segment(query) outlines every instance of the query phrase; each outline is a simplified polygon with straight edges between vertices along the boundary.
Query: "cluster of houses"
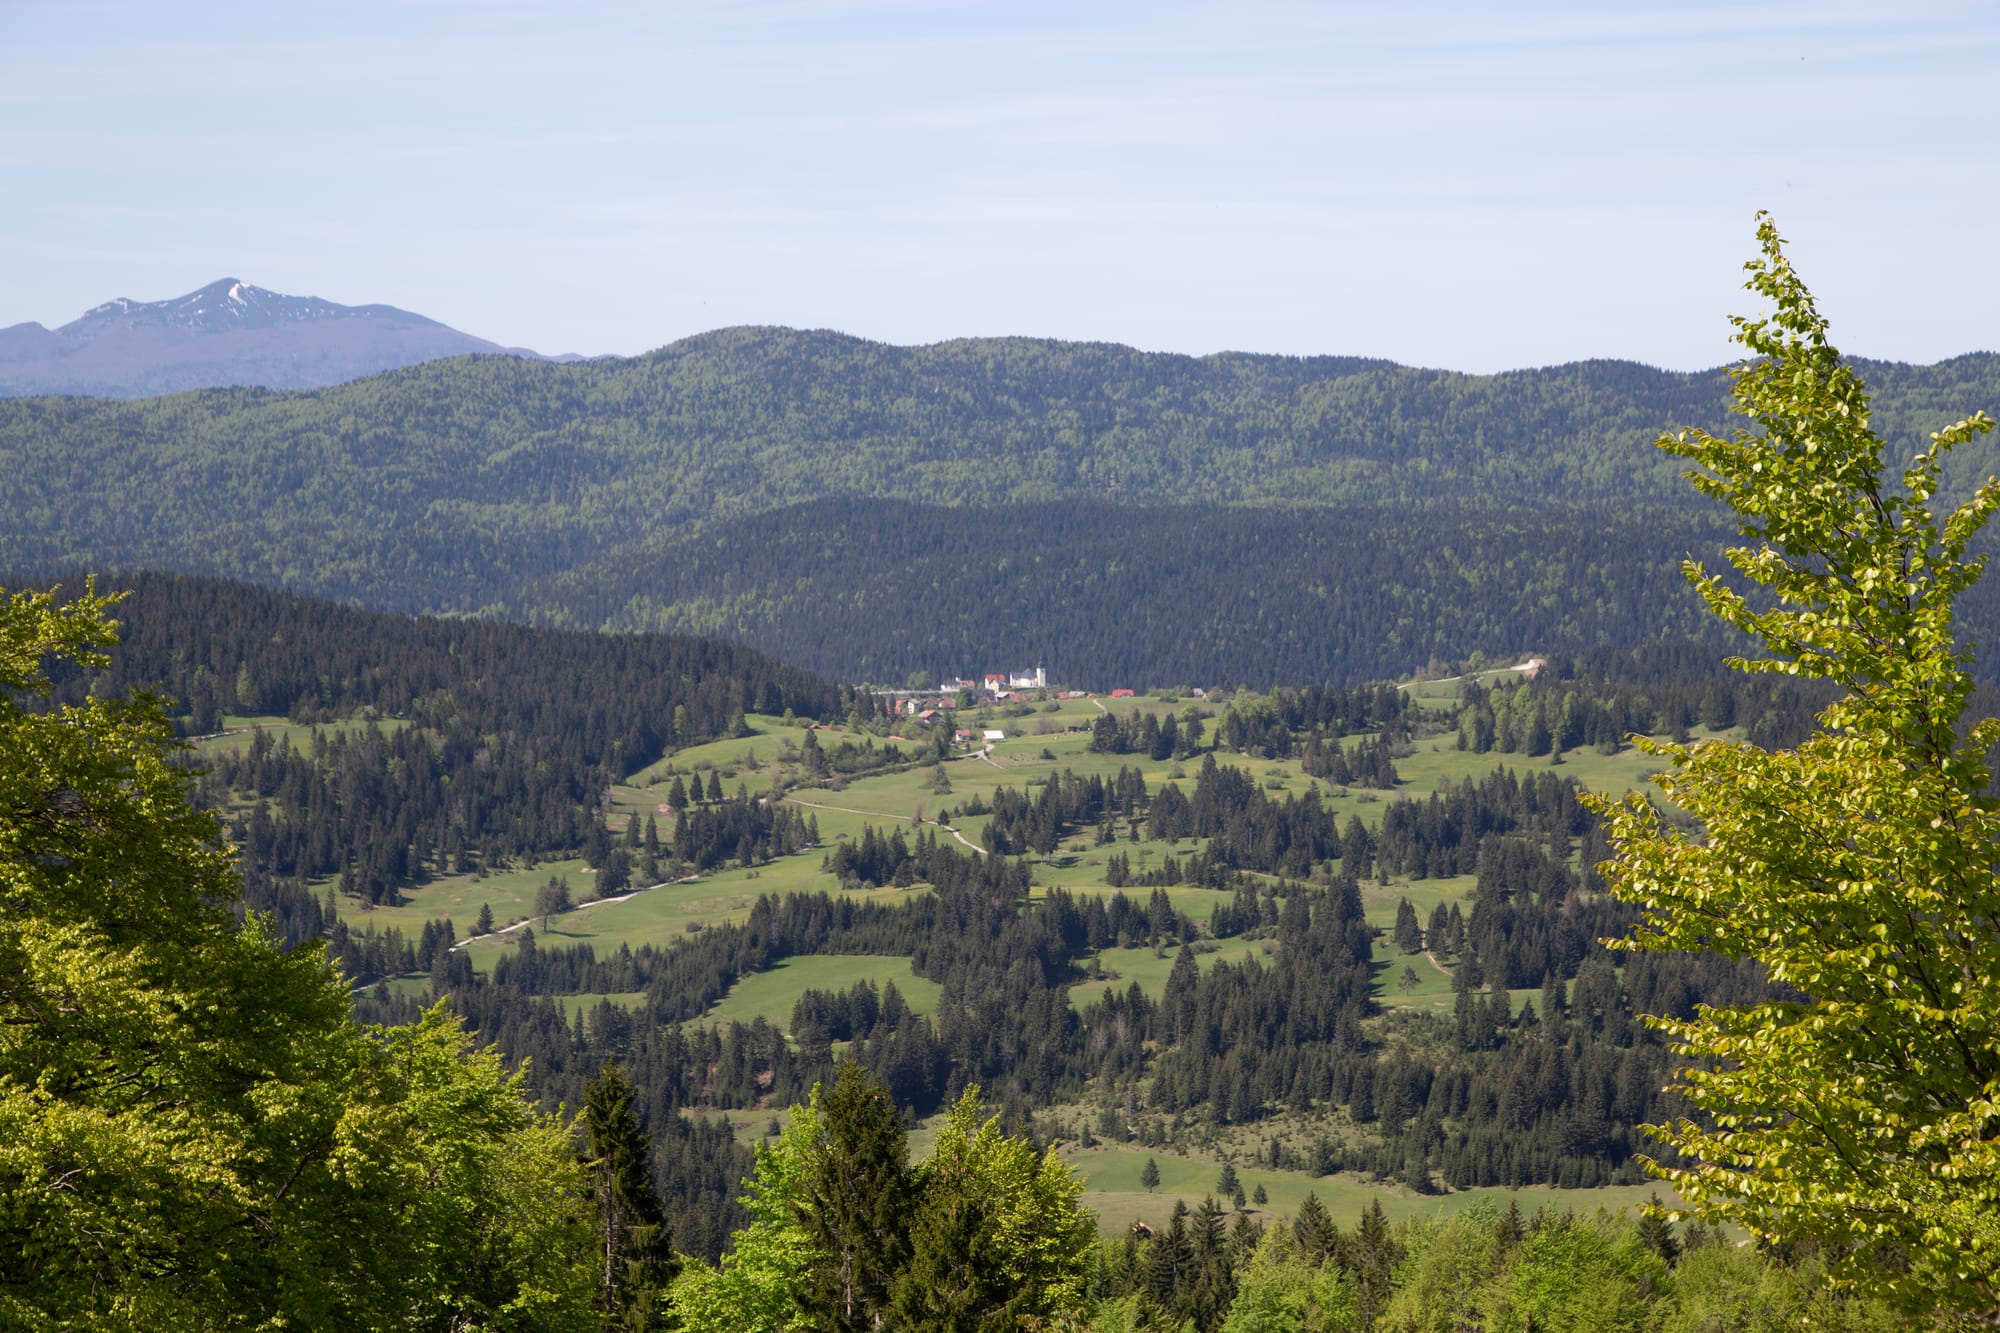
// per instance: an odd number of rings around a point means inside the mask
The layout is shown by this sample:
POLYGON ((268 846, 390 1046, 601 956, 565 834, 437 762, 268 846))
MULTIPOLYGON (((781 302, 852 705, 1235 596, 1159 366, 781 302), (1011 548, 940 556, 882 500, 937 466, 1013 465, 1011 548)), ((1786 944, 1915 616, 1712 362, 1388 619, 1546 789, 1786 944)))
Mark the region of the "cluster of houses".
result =
POLYGON ((987 674, 979 681, 963 678, 953 678, 942 683, 939 691, 954 695, 966 689, 998 699, 1007 698, 1015 690, 1047 689, 1047 675, 1045 666, 1038 665, 1031 669, 1012 673, 987 674))
MULTIPOLYGON (((944 680, 935 689, 882 691, 876 693, 892 698, 898 711, 924 725, 933 725, 946 712, 961 707, 969 695, 973 706, 1014 701, 1031 691, 1038 693, 1048 690, 1047 667, 1038 665, 1032 668, 1011 673, 992 673, 979 678, 956 677, 944 680)), ((1080 697, 1083 692, 1073 691, 1071 697, 1080 697)))

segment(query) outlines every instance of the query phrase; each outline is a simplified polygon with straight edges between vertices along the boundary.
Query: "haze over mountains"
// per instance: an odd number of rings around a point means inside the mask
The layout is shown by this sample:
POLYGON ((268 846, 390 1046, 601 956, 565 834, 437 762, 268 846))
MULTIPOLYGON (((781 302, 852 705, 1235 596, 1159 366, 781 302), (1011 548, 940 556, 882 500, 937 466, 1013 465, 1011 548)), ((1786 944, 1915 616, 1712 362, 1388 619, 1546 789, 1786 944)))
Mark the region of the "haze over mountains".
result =
POLYGON ((118 297, 53 330, 31 321, 0 329, 0 395, 69 394, 132 398, 227 385, 308 390, 430 360, 472 354, 499 354, 550 360, 526 348, 507 348, 390 305, 345 306, 318 298, 284 295, 227 276, 178 298, 149 303, 118 297))

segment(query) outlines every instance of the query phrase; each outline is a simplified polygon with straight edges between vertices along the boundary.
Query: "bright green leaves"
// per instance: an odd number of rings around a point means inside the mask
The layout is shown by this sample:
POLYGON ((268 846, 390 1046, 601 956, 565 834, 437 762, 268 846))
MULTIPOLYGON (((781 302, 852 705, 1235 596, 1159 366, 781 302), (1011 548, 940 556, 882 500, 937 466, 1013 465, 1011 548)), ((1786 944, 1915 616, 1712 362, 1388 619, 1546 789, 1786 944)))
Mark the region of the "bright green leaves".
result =
POLYGON ((1995 722, 1960 730, 1973 683, 1952 626, 1954 599, 1982 573, 1965 546, 2000 502, 2000 483, 1990 481, 1938 524, 1930 506, 1948 449, 1993 426, 1982 414, 1942 430, 1889 490, 1862 383, 1841 361, 1770 220, 1760 218, 1761 257, 1749 264, 1750 286, 1777 307, 1767 319, 1734 321, 1751 360, 1733 372, 1738 409, 1757 425, 1726 440, 1694 430, 1661 443, 1697 465, 1693 484, 1736 509, 1748 544, 1728 552, 1732 565, 1771 598, 1756 603, 1697 566, 1687 573, 1714 613, 1761 642, 1769 655, 1737 666, 1826 678, 1845 692, 1821 714, 1822 730, 1788 753, 1718 740, 1656 749, 1672 766, 1658 778, 1664 795, 1694 818, 1699 835, 1675 830, 1641 797, 1604 809, 1620 854, 1608 871, 1615 890, 1643 913, 1625 948, 1706 950, 1758 961, 1778 988, 1776 999, 1737 1007, 1702 1007, 1691 1021, 1653 1020, 1687 1061, 1678 1087, 1692 1114, 1654 1131, 1673 1152, 1657 1169, 1699 1213, 1731 1219, 1760 1237, 1819 1241, 1844 1277, 1920 1305, 1991 1308, 2000 1255, 2000 941, 1999 824, 1991 810, 1985 754, 2000 736, 1995 722))
POLYGON ((399 1325, 556 1329, 593 1327, 595 1257, 589 1205, 566 1128, 530 1111, 518 1088, 438 1010, 413 1027, 372 1034, 350 1021, 346 991, 316 948, 285 953, 257 922, 241 928, 230 913, 237 887, 213 819, 190 808, 169 727, 151 699, 24 707, 48 692, 47 658, 97 664, 114 638, 105 600, 88 593, 59 608, 50 596, 0 594, 0 1256, 0 1327, 387 1327, 399 1325))
POLYGON ((776 1333, 797 1328, 874 1327, 878 1313, 887 1326, 902 1329, 1012 1328, 1072 1311, 1081 1304, 1097 1229, 1081 1202, 1081 1184, 1052 1151, 1038 1155, 1023 1137, 1006 1134, 970 1088, 946 1115, 931 1155, 911 1168, 903 1163, 900 1123, 879 1086, 850 1062, 831 1091, 816 1088, 809 1104, 792 1107, 790 1123, 775 1144, 758 1148, 758 1166, 744 1201, 755 1220, 735 1237, 718 1270, 688 1262, 671 1290, 673 1312, 690 1333, 776 1333), (881 1188, 892 1164, 903 1175, 881 1188), (885 1194, 894 1207, 878 1211, 875 1205, 885 1194))

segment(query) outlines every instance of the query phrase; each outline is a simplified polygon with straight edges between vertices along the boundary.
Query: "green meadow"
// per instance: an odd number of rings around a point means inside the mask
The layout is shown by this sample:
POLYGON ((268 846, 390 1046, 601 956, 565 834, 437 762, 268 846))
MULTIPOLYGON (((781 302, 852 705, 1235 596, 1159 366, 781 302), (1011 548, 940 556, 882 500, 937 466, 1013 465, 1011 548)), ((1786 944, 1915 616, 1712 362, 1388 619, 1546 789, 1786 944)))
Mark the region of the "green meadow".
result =
MULTIPOLYGON (((1529 1214, 1542 1207, 1627 1212, 1656 1194, 1669 1201, 1672 1193, 1657 1185, 1626 1185, 1566 1191, 1544 1187, 1468 1189, 1424 1196, 1401 1186, 1379 1183, 1351 1172, 1316 1178, 1300 1172, 1278 1171, 1238 1162, 1235 1171, 1247 1197, 1262 1184, 1268 1201, 1248 1209, 1261 1220, 1294 1215, 1308 1193, 1316 1194, 1337 1224, 1348 1229, 1369 1205, 1378 1200, 1391 1223, 1414 1217, 1454 1213, 1486 1199, 1503 1209, 1511 1199, 1529 1214)), ((1085 1183, 1084 1201, 1097 1215, 1101 1234, 1117 1235, 1139 1220, 1159 1229, 1166 1225, 1178 1200, 1192 1209, 1211 1196, 1228 1211, 1231 1202, 1216 1193, 1222 1162, 1211 1156, 1183 1155, 1170 1148, 1119 1146, 1063 1152, 1064 1159, 1085 1183), (1145 1190, 1140 1181, 1148 1158, 1155 1162, 1160 1178, 1155 1190, 1145 1190)))
POLYGON ((750 1023, 760 1017, 790 1034, 791 1017, 798 1001, 807 989, 844 992, 865 981, 881 988, 893 983, 912 1012, 927 1016, 935 1012, 942 988, 938 983, 913 975, 908 957, 873 955, 814 955, 783 960, 766 971, 744 979, 703 1016, 709 1021, 750 1023))

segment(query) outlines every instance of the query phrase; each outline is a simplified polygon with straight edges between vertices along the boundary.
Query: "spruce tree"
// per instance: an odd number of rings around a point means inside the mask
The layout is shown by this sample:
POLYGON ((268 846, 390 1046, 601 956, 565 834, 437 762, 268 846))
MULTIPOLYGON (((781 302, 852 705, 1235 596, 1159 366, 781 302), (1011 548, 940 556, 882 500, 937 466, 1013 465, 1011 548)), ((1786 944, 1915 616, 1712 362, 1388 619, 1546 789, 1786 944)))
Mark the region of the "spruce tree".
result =
POLYGON ((1666 1215, 1657 1194, 1650 1196, 1647 1207, 1642 1209, 1638 1225, 1638 1236, 1647 1248, 1671 1266, 1679 1257, 1681 1248, 1674 1235, 1672 1223, 1666 1215))
POLYGON ((1293 1236, 1301 1255, 1309 1263, 1317 1264, 1333 1254, 1337 1246, 1337 1229, 1315 1193, 1310 1191, 1302 1203, 1293 1223, 1293 1236))
POLYGON ((645 1329, 651 1325, 651 1314, 679 1266, 650 1171, 650 1140, 634 1106, 634 1091, 619 1064, 607 1063, 587 1089, 581 1122, 585 1138, 584 1159, 597 1205, 602 1251, 600 1307, 609 1328, 645 1329))
POLYGON ((1193 1248, 1187 1225, 1188 1211, 1184 1202, 1177 1200, 1169 1225, 1149 1243, 1142 1289, 1149 1302, 1162 1311, 1178 1315, 1181 1311, 1184 1288, 1190 1284, 1193 1266, 1193 1248))
POLYGON ((1393 933, 1393 939, 1398 949, 1405 953, 1412 954, 1422 951, 1424 943, 1422 933, 1415 909, 1405 897, 1398 900, 1397 917, 1393 933))
POLYGON ((1363 1213, 1354 1235, 1351 1248, 1352 1266, 1356 1272, 1359 1306, 1363 1326, 1370 1326, 1390 1297, 1395 1267, 1400 1258, 1400 1248, 1393 1239, 1379 1199, 1374 1199, 1363 1213))
POLYGON ((872 1329, 888 1317, 893 1286, 909 1255, 908 1225, 915 1201, 903 1125, 887 1089, 877 1077, 849 1059, 840 1066, 833 1089, 825 1095, 821 1110, 822 1137, 796 1218, 817 1254, 800 1303, 811 1327, 843 1333, 872 1329))

